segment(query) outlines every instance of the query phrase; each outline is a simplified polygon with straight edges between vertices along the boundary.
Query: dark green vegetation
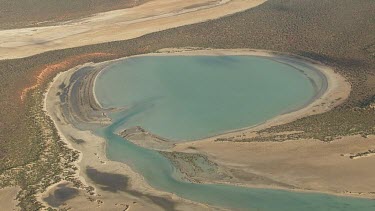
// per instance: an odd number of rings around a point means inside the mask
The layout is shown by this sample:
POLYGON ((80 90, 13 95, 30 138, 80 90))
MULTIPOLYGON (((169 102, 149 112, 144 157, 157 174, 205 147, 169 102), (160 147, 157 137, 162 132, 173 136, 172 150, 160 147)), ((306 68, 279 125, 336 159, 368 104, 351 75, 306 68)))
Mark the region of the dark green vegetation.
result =
MULTIPOLYGON (((78 158, 78 152, 68 149, 59 137, 52 121, 42 110, 43 93, 40 91, 45 89, 45 85, 34 91, 30 92, 23 105, 19 105, 19 107, 5 107, 3 103, 10 103, 1 101, 3 108, 1 112, 1 116, 2 126, 0 134, 1 146, 2 151, 1 158, 1 169, 0 186, 18 185, 22 188, 17 197, 20 201, 20 206, 25 210, 33 210, 42 207, 34 198, 35 193, 43 190, 50 185, 64 179, 71 181, 79 186, 80 182, 71 177, 76 169, 72 162, 78 158)), ((1 96, 4 97, 3 91, 1 96)))
POLYGON ((170 161, 179 173, 181 178, 188 181, 195 183, 201 183, 202 178, 211 182, 215 180, 227 179, 231 177, 224 171, 225 170, 220 169, 218 165, 210 160, 207 156, 195 153, 171 152, 163 151, 159 151, 162 155, 169 159, 170 161))
MULTIPOLYGON (((35 201, 34 193, 41 191, 48 185, 64 178, 70 178, 73 168, 70 161, 78 157, 76 153, 66 148, 59 138, 51 121, 41 109, 42 95, 53 75, 49 76, 43 84, 29 94, 24 103, 20 101, 20 90, 34 83, 36 74, 47 64, 53 64, 74 57, 93 52, 111 53, 112 56, 83 58, 63 67, 59 71, 65 70, 78 64, 90 61, 97 62, 137 54, 152 52, 162 48, 187 46, 221 48, 255 48, 294 53, 314 59, 333 67, 350 81, 353 90, 348 100, 342 105, 330 112, 301 119, 292 123, 266 130, 277 131, 300 130, 299 137, 308 137, 326 140, 345 135, 360 134, 365 135, 374 134, 375 117, 374 101, 375 97, 375 59, 374 55, 375 35, 375 4, 373 0, 271 0, 254 9, 217 20, 181 27, 147 35, 133 40, 114 42, 49 52, 22 59, 0 61, 0 171, 7 179, 1 178, 1 186, 12 184, 20 186, 23 190, 19 196, 22 209, 32 210, 41 206, 35 201), (69 169, 63 172, 65 166, 69 169)), ((266 140, 276 140, 272 136, 266 140)))
POLYGON ((368 156, 375 153, 375 149, 371 150, 370 148, 370 150, 363 152, 357 153, 353 155, 350 155, 349 158, 352 159, 358 158, 366 156, 368 156))
POLYGON ((61 21, 66 21, 91 15, 96 13, 132 7, 146 2, 148 0, 0 0, 0 29, 19 28, 25 27, 46 25, 61 21))

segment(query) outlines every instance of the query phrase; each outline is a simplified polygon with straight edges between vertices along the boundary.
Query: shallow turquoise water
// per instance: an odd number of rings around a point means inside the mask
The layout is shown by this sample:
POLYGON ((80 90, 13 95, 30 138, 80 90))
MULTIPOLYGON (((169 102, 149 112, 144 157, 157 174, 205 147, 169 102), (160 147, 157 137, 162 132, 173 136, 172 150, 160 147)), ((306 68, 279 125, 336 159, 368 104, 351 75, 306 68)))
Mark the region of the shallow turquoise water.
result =
POLYGON ((310 80, 304 75, 290 66, 259 57, 237 56, 163 56, 159 57, 141 57, 131 58, 115 64, 97 78, 95 92, 103 107, 144 107, 143 111, 129 119, 125 126, 140 126, 153 133, 174 140, 198 139, 227 131, 246 127, 257 124, 290 110, 304 105, 314 96, 315 91, 310 80))
POLYGON ((176 176, 175 170, 170 161, 155 151, 140 147, 116 135, 116 131, 130 118, 141 110, 132 110, 125 113, 120 113, 114 116, 114 123, 108 127, 98 130, 97 134, 103 137, 107 140, 107 155, 109 159, 125 163, 129 165, 143 176, 150 185, 158 189, 174 193, 184 198, 195 201, 221 207, 242 210, 286 211, 351 211, 356 210, 367 211, 371 211, 375 210, 375 200, 345 197, 340 197, 332 195, 313 193, 306 193, 278 190, 247 188, 227 185, 209 184, 194 184, 179 180, 176 176))
MULTIPOLYGON (((164 131, 161 126, 153 127, 152 121, 148 119, 147 115, 153 115, 155 119, 160 114, 156 110, 159 105, 163 112, 163 98, 167 98, 170 103, 173 98, 183 100, 172 107, 178 111, 171 109, 175 119, 188 119, 188 125, 192 121, 197 119, 181 113, 178 107, 189 108, 190 115, 199 116, 211 112, 203 109, 211 103, 202 106, 193 104, 199 108, 184 106, 196 96, 201 100, 206 100, 209 93, 201 89, 208 88, 214 97, 209 101, 225 104, 223 111, 218 112, 224 120, 232 117, 223 113, 227 111, 237 114, 231 110, 239 110, 244 113, 251 102, 256 102, 255 111, 239 115, 243 119, 251 118, 265 112, 268 118, 305 104, 314 94, 313 88, 303 76, 292 76, 299 72, 281 66, 276 79, 274 74, 267 75, 268 68, 277 67, 279 63, 266 64, 269 60, 251 57, 236 57, 222 58, 206 57, 201 58, 183 57, 142 57, 114 65, 101 77, 96 88, 99 100, 107 107, 128 106, 128 110, 111 115, 114 124, 100 129, 95 132, 107 140, 107 155, 109 159, 126 163, 145 177, 146 181, 155 188, 174 193, 186 199, 218 206, 244 210, 290 211, 297 210, 375 210, 375 200, 370 200, 311 193, 302 193, 278 190, 245 188, 227 185, 203 184, 193 184, 179 180, 172 164, 165 157, 154 151, 140 147, 116 135, 119 130, 130 125, 142 122, 147 123, 150 128, 143 126, 160 135, 172 133, 169 137, 181 139, 192 139, 198 137, 207 136, 217 132, 224 132, 219 129, 227 124, 221 123, 207 130, 193 131, 196 127, 192 125, 188 129, 193 135, 181 129, 180 125, 166 124, 170 128, 164 131), (284 106, 259 106, 259 101, 264 102, 263 95, 255 93, 249 96, 246 92, 254 89, 258 92, 265 90, 267 94, 273 94, 269 89, 278 93, 285 92, 281 98, 274 95, 270 96, 276 97, 275 104, 281 101, 284 106), (239 58, 241 64, 246 64, 249 72, 259 68, 259 76, 253 76, 235 68, 241 68, 235 64, 239 58), (231 97, 240 100, 228 104, 220 101, 224 99, 219 95, 228 93, 232 95, 237 94, 241 97, 231 97), (211 74, 203 75, 204 69, 197 71, 192 70, 196 68, 203 67, 214 63, 221 63, 217 67, 211 69, 211 74), (100 80, 105 80, 106 75, 111 74, 112 70, 118 73, 109 77, 113 81, 106 86, 100 85, 100 80), (114 88, 119 87, 118 83, 121 83, 122 91, 114 90, 110 96, 100 95, 114 88), (224 73, 223 66, 229 68, 225 71, 240 72, 237 78, 224 73), (255 77, 258 88, 243 84, 254 79, 251 77, 255 77), (154 72, 146 68, 165 68, 168 74, 158 71, 154 72), (185 91, 185 100, 174 92, 185 91), (141 73, 131 72, 136 66, 141 73), (169 93, 161 96, 161 89, 169 93), (284 103, 283 96, 291 100, 284 103), (201 60, 198 64, 193 64, 196 59, 201 60), (180 85, 185 86, 187 90, 177 87, 180 85), (288 95, 300 96, 302 100, 288 95), (133 73, 126 75, 122 73, 128 71, 133 73), (199 89, 190 88, 198 84, 199 89), (195 72, 187 74, 183 71, 191 71, 195 72), (246 99, 255 96, 256 100, 246 99), (128 83, 134 84, 132 86, 124 85, 128 83), (189 94, 192 89, 195 95, 189 94), (261 71, 268 76, 263 77, 261 71), (275 85, 274 89, 267 86, 275 85), (174 66, 176 70, 168 69, 174 66), (212 76, 217 73, 222 76, 212 76), (203 80, 201 85, 197 80, 203 80), (173 133, 176 128, 179 132, 173 133), (135 64, 140 62, 148 64, 135 64), (158 89, 153 85, 159 85, 158 89), (234 88, 232 91, 225 90, 234 88), (128 97, 132 100, 123 99, 128 97), (133 90, 124 90, 128 88, 133 90)), ((255 124, 259 123, 267 118, 256 117, 259 122, 254 120, 242 122, 235 122, 238 126, 224 129, 238 128, 242 124, 255 124)), ((172 113, 165 118, 174 123, 179 121, 172 119, 172 113)), ((170 123, 162 118, 162 124, 170 123)), ((198 121, 199 127, 207 127, 198 121)))

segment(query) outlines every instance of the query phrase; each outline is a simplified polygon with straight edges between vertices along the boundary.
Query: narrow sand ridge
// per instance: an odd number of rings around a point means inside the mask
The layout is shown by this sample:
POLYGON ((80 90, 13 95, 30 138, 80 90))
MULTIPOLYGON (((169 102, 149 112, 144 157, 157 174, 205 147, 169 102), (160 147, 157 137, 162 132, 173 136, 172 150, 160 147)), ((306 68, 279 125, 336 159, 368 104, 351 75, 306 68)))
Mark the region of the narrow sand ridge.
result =
POLYGON ((246 10, 264 3, 267 0, 173 0, 153 0, 137 7, 101 13, 91 17, 67 22, 54 26, 40 27, 6 30, 0 31, 0 59, 21 58, 52 50, 68 48, 113 41, 130 39, 154 32, 184 25, 202 22, 246 10))
MULTIPOLYGON (((258 127, 248 129, 244 131, 237 131, 203 140, 179 144, 168 151, 192 152, 207 155, 209 159, 213 161, 223 168, 232 170, 237 178, 236 182, 201 180, 201 182, 209 182, 228 183, 253 187, 283 188, 299 190, 309 190, 336 194, 355 195, 370 197, 369 190, 374 187, 365 187, 357 182, 374 178, 373 171, 366 170, 366 163, 372 161, 367 158, 359 159, 356 164, 346 156, 341 156, 341 153, 349 154, 364 151, 369 147, 371 141, 362 141, 356 145, 352 142, 360 139, 356 137, 347 137, 344 142, 323 143, 309 140, 296 142, 276 143, 272 142, 262 143, 247 143, 215 142, 214 140, 219 137, 236 134, 245 134, 250 135, 254 130, 276 124, 288 122, 306 115, 328 111, 346 99, 350 91, 350 84, 341 76, 328 67, 318 63, 314 63, 327 78, 328 86, 323 94, 313 102, 300 110, 278 117, 258 127), (328 164, 334 164, 335 168, 342 171, 316 171, 328 164), (356 171, 345 171, 346 167, 356 165, 356 171), (285 167, 292 170, 294 176, 289 178, 289 171, 285 171, 285 167), (306 162, 292 155, 295 150, 296 156, 307 158, 306 162), (310 173, 315 173, 313 178, 306 177, 310 173), (275 159, 279 159, 278 165, 273 165, 275 159), (248 175, 254 176, 258 179, 249 179, 248 175), (343 178, 335 182, 331 182, 336 178, 343 178), (269 152, 274 156, 268 156, 269 152), (356 177, 355 181, 350 179, 356 177), (341 100, 336 99, 340 96, 341 100), (343 172, 346 176, 342 177, 343 172)), ((59 86, 62 82, 68 84, 70 76, 81 67, 105 66, 110 61, 98 64, 86 64, 59 75, 51 85, 45 100, 47 113, 52 117, 61 135, 69 145, 82 152, 77 174, 87 185, 87 182, 97 187, 97 192, 105 198, 109 196, 113 199, 110 203, 127 198, 127 202, 133 197, 129 193, 109 193, 101 190, 92 182, 84 169, 89 166, 102 172, 123 174, 129 177, 130 187, 134 188, 148 194, 160 196, 176 203, 175 207, 186 208, 194 207, 202 210, 205 206, 186 201, 176 196, 156 190, 148 185, 144 180, 142 176, 135 172, 125 164, 111 161, 106 158, 104 140, 88 131, 83 131, 78 129, 63 117, 66 117, 61 109, 60 97, 55 94, 60 91, 59 86), (86 141, 82 144, 74 141, 78 139, 86 141)), ((274 52, 242 49, 225 50, 165 49, 151 55, 251 55, 272 57, 281 55, 274 52)), ((148 202, 143 199, 137 199, 139 205, 149 207, 148 202)), ((375 184, 367 182, 363 184, 375 184)))

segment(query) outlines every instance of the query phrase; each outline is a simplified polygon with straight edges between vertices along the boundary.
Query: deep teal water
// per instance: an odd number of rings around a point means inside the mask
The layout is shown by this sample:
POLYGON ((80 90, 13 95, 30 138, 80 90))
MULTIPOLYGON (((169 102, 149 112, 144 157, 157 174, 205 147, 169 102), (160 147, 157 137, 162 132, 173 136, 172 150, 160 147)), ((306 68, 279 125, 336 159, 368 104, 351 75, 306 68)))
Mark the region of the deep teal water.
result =
MULTIPOLYGON (((246 188, 228 185, 206 184, 194 184, 179 180, 172 164, 164 157, 155 151, 140 147, 122 138, 116 134, 120 129, 136 123, 152 121, 146 117, 153 114, 157 118, 158 111, 151 111, 160 107, 167 106, 161 102, 163 98, 168 98, 167 102, 171 101, 171 96, 180 99, 178 94, 162 95, 161 90, 172 92, 186 91, 183 102, 176 105, 183 106, 195 97, 188 92, 192 90, 197 94, 201 100, 206 100, 208 92, 202 88, 207 88, 214 93, 214 97, 209 100, 219 104, 223 98, 219 95, 229 93, 235 95, 239 92, 239 97, 232 97, 242 101, 235 101, 224 107, 231 109, 218 112, 223 114, 224 118, 231 118, 229 114, 225 116, 224 111, 239 110, 244 113, 249 103, 262 101, 262 94, 254 95, 257 100, 247 99, 248 95, 244 92, 255 89, 259 92, 270 89, 279 93, 286 92, 273 103, 278 103, 283 97, 287 97, 292 102, 282 103, 286 107, 274 105, 255 107, 260 110, 240 115, 242 119, 252 118, 254 114, 266 112, 268 118, 286 111, 293 107, 298 107, 309 101, 314 92, 303 76, 292 76, 301 73, 281 66, 278 75, 269 74, 263 77, 248 75, 241 75, 245 71, 236 70, 237 64, 226 64, 231 62, 236 63, 237 59, 243 60, 247 66, 246 70, 250 72, 257 68, 262 72, 267 72, 269 68, 274 68, 278 65, 268 60, 260 62, 258 67, 257 60, 263 58, 245 57, 216 58, 164 57, 152 57, 152 61, 148 61, 149 57, 142 57, 114 65, 101 78, 98 83, 114 71, 118 73, 117 77, 111 76, 112 83, 107 86, 99 85, 95 88, 99 99, 106 107, 129 106, 126 111, 112 114, 113 124, 107 127, 99 129, 95 132, 107 140, 107 155, 109 159, 126 163, 145 177, 146 181, 155 188, 174 193, 184 198, 217 206, 245 210, 289 211, 336 210, 357 210, 375 210, 375 200, 353 198, 314 193, 305 193, 277 190, 246 188), (200 84, 198 90, 192 89, 185 90, 177 86, 181 85, 193 87, 197 84, 196 80, 203 80, 205 84, 210 83, 209 88, 200 84), (225 65, 228 71, 239 73, 238 77, 229 76, 216 70, 225 65), (122 83, 122 91, 114 90, 110 96, 101 95, 102 88, 108 91, 115 87, 119 87, 118 83, 122 83), (221 63, 220 67, 212 68, 211 73, 203 77, 204 66, 221 63), (154 70, 158 68, 166 68, 169 73, 165 74, 149 70, 150 66, 154 70), (252 80, 255 76, 258 87, 243 84, 252 80), (165 67, 171 65, 184 71, 175 70, 176 72, 165 67), (133 68, 140 66, 140 74, 132 72, 133 68), (157 84, 163 88, 149 87, 148 83, 157 84), (122 71, 130 71, 130 75, 123 75, 122 71), (191 68, 194 73, 183 74, 191 68), (233 92, 226 90, 235 87, 233 92), (216 73, 224 75, 214 77, 216 73), (266 86, 276 85, 272 89, 266 86), (193 69, 200 67, 199 72, 193 69), (134 96, 130 96, 133 92, 137 92, 134 96), (283 79, 285 73, 288 79, 283 79), (216 88, 221 85, 226 88, 216 88), (134 86, 126 85, 131 82, 134 86), (143 98, 141 93, 148 96, 143 98), (133 100, 125 99, 129 96, 133 100), (161 77, 156 80, 152 77, 161 77), (265 64, 269 61, 273 64, 265 64), (294 95, 298 97, 292 97, 288 95, 294 95), (304 100, 298 100, 299 96, 304 100), (168 89, 177 88, 172 91, 168 89), (127 92, 124 96, 122 92, 127 92), (212 76, 215 80, 211 81, 212 76), (123 77, 127 77, 125 81, 123 77), (202 92, 202 96, 198 95, 202 92)), ((164 131, 158 127, 147 128, 158 134, 171 133, 170 137, 184 139, 191 139, 197 137, 206 136, 216 132, 224 132, 220 130, 223 124, 210 130, 199 130, 204 132, 194 133, 195 126, 187 128, 195 134, 191 135, 173 124, 168 124, 164 127, 173 127, 164 131), (182 130, 177 133, 172 132, 175 128, 182 130), (183 137, 185 133, 189 137, 183 137)), ((206 110, 202 111, 200 105, 195 105, 200 107, 189 110, 190 115, 205 115, 206 110)), ((171 111, 176 118, 189 118, 187 114, 181 114, 181 109, 177 111, 171 111)), ((245 122, 250 125, 260 123, 256 121, 245 122)), ((238 122, 236 127, 244 123, 238 122)), ((202 123, 195 123, 202 127, 202 123)), ((258 121, 264 121, 261 117, 258 121)), ((224 127, 224 131, 230 129, 224 127)))

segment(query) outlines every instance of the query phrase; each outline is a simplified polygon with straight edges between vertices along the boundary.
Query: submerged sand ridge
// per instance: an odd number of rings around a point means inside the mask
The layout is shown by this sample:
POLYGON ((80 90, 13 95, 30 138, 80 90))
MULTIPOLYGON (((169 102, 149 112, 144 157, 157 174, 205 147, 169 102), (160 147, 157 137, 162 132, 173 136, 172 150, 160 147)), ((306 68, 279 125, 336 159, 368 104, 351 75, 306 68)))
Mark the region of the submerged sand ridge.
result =
MULTIPOLYGON (((327 111, 342 101, 336 101, 335 94, 341 94, 344 100, 347 96, 350 89, 350 85, 340 75, 336 74, 329 68, 325 70, 326 67, 316 63, 328 79, 328 86, 325 92, 320 97, 303 109, 287 114, 268 123, 279 123, 285 121, 291 121, 294 119, 304 115, 327 111), (320 104, 321 102, 327 102, 324 106, 320 104), (318 101, 320 103, 314 104, 318 101)), ((246 168, 246 170, 241 172, 237 171, 234 175, 237 175, 236 179, 242 178, 242 180, 230 181, 220 180, 216 181, 204 180, 204 178, 200 178, 200 182, 234 183, 242 185, 263 187, 282 188, 294 188, 298 190, 306 190, 304 189, 341 194, 350 194, 350 191, 344 192, 336 191, 339 189, 330 188, 330 190, 324 190, 324 185, 315 189, 310 187, 304 186, 298 183, 298 174, 293 180, 286 181, 282 180, 281 177, 267 175, 259 171, 253 171, 246 168), (251 176, 250 182, 245 182, 250 178, 245 175, 256 175, 256 178, 264 178, 262 179, 254 179, 254 176, 251 176)), ((247 165, 240 162, 237 165, 234 159, 226 162, 227 156, 223 155, 223 159, 220 159, 220 154, 215 154, 208 150, 210 148, 215 149, 217 142, 213 141, 218 137, 214 137, 207 140, 184 143, 168 151, 175 151, 201 153, 208 155, 208 159, 218 164, 220 168, 226 170, 237 169, 232 166, 236 166, 247 165), (199 146, 204 144, 209 148, 205 149, 199 146)), ((195 54, 200 55, 215 54, 244 55, 265 54, 269 56, 275 55, 274 53, 270 52, 247 50, 213 50, 189 51, 177 49, 166 49, 154 55, 173 53, 182 55, 195 54)), ((98 155, 101 165, 94 167, 99 169, 105 167, 107 162, 113 162, 98 155)), ((83 153, 83 159, 86 153, 85 144, 80 143, 79 148, 83 153)), ((232 145, 234 151, 236 148, 235 143, 225 142, 227 148, 230 150, 232 145)), ((254 159, 253 162, 259 161, 260 162, 268 162, 260 157, 256 157, 260 159, 254 159)), ((275 171, 272 175, 279 175, 281 169, 275 171)), ((66 132, 72 132, 74 127, 70 127, 71 128, 64 131, 66 132)), ((124 166, 124 164, 115 162, 115 165, 124 166)), ((241 143, 245 145, 252 146, 252 143, 241 143)), ((110 168, 106 168, 108 173, 113 172, 110 168)), ((239 131, 231 133, 239 133, 242 135, 244 131, 239 131)), ((77 133, 74 138, 80 140, 77 133)), ((253 129, 244 130, 249 132, 250 134, 253 129)), ((60 130, 59 125, 59 121, 55 122, 60 130)), ((58 101, 55 102, 54 106, 58 106, 58 101)), ((320 184, 319 179, 316 183, 316 184, 320 184)), ((92 150, 97 150, 99 146, 92 150)), ((81 171, 81 174, 85 175, 85 173, 81 171)), ((267 152, 267 149, 262 149, 266 152, 267 152)), ((139 176, 135 176, 134 178, 139 178, 139 176)), ((277 151, 277 147, 273 150, 277 151)), ((286 153, 282 151, 279 153, 286 153)), ((133 182, 137 180, 132 179, 133 182)), ((49 101, 47 97, 47 103, 49 101)), ((59 112, 53 112, 56 114, 59 112)), ((101 153, 105 153, 103 150, 101 153)), ((250 151, 246 153, 252 153, 250 151)), ((68 137, 67 139, 72 139, 68 137)))
POLYGON ((214 19, 245 10, 260 5, 267 0, 182 0, 154 0, 132 8, 101 13, 84 19, 70 21, 53 26, 6 30, 0 31, 0 59, 20 58, 52 50, 68 48, 113 41, 130 39, 154 32, 184 25, 202 22, 207 20, 214 19))

